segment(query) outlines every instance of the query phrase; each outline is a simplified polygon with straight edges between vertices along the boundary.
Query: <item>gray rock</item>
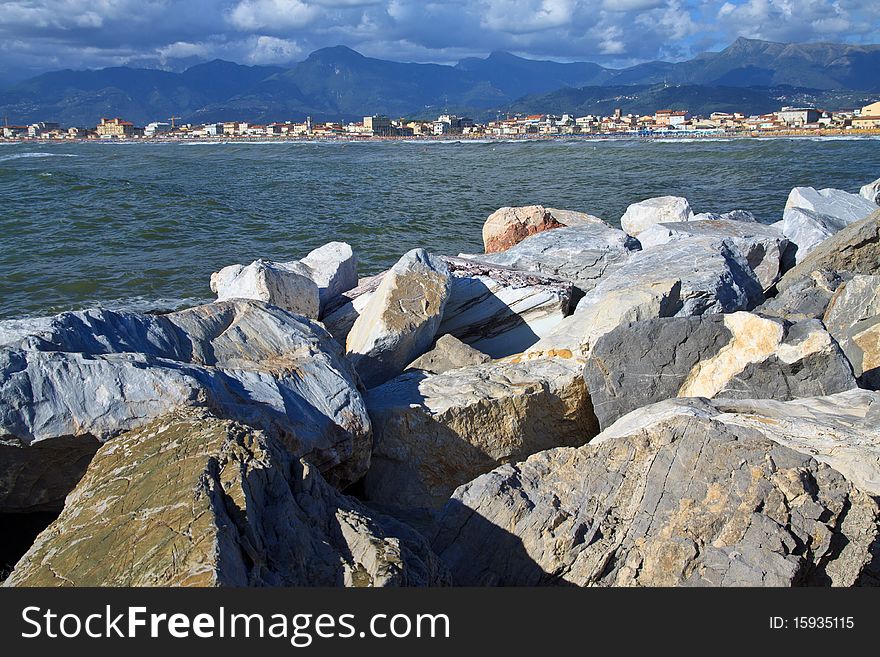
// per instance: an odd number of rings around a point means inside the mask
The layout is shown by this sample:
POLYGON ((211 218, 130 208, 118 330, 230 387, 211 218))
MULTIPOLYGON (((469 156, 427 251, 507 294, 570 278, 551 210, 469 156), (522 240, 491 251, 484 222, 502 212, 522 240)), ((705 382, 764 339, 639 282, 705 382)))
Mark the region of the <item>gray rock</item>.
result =
POLYGON ((344 485, 360 478, 368 466, 371 443, 370 422, 351 367, 343 356, 341 349, 320 326, 286 311, 254 301, 218 302, 162 316, 95 310, 63 314, 37 322, 31 336, 18 328, 19 338, 0 349, 0 437, 5 449, 15 449, 32 470, 29 475, 3 467, 0 481, 5 481, 0 507, 7 510, 60 505, 59 489, 71 487, 82 472, 83 452, 127 430, 142 425, 181 406, 206 406, 218 414, 254 425, 283 440, 294 455, 309 458, 335 484, 344 485), (55 471, 72 439, 78 441, 68 471, 55 471), (56 482, 42 490, 40 482, 63 478, 63 487, 56 482), (46 450, 60 449, 63 453, 46 460, 46 450))
POLYGON ((448 269, 443 261, 422 249, 414 249, 405 254, 384 277, 355 321, 346 339, 346 351, 366 387, 375 387, 401 373, 410 362, 427 351, 435 337, 449 296, 451 283, 448 269))
POLYGON ((311 464, 293 458, 267 435, 239 423, 213 418, 202 409, 181 410, 118 437, 99 450, 81 481, 71 493, 60 516, 40 534, 4 584, 8 586, 422 586, 445 583, 446 575, 424 539, 401 523, 375 513, 329 486, 311 464))
POLYGON ((663 318, 622 325, 601 337, 593 347, 585 369, 585 380, 600 426, 606 428, 625 414, 658 401, 675 397, 692 397, 789 400, 793 398, 832 394, 857 387, 851 368, 838 346, 818 320, 806 320, 796 324, 764 318, 744 311, 730 314, 683 318, 663 318))
POLYGON ((601 336, 624 323, 660 317, 683 317, 751 309, 764 301, 762 287, 744 257, 732 242, 725 240, 719 244, 702 241, 691 242, 685 241, 672 242, 664 248, 650 249, 634 254, 626 264, 604 279, 580 301, 574 313, 563 320, 555 330, 526 351, 527 358, 550 356, 586 358, 592 345, 601 336))
POLYGON ((738 221, 752 223, 756 223, 757 219, 751 212, 744 210, 734 210, 724 213, 696 213, 690 221, 720 220, 725 221, 738 221))
POLYGON ((371 467, 363 482, 364 496, 369 501, 405 507, 440 507, 457 486, 505 462, 521 459, 534 452, 561 445, 581 445, 597 432, 597 426, 585 389, 580 367, 570 361, 546 359, 519 363, 489 363, 432 375, 421 372, 407 373, 367 393, 367 403, 374 429, 374 446, 371 467))
POLYGON ((432 350, 424 354, 410 364, 407 369, 415 369, 434 374, 439 374, 464 367, 486 363, 491 360, 489 356, 465 344, 451 334, 447 334, 440 337, 435 344, 432 350))
POLYGON ((363 311, 373 294, 380 284, 385 272, 384 273, 361 280, 357 286, 339 295, 329 302, 322 316, 321 322, 339 344, 344 346, 349 332, 355 321, 363 311))
POLYGON ((876 551, 880 532, 880 510, 875 500, 846 481, 836 470, 764 437, 754 429, 725 424, 711 417, 677 416, 596 444, 543 451, 521 463, 504 465, 459 488, 439 516, 431 547, 449 565, 455 585, 746 586, 847 585, 877 583, 876 551))
POLYGON ((880 177, 878 179, 861 187, 859 195, 863 198, 880 206, 880 177))
POLYGON ((782 292, 811 276, 812 272, 819 270, 827 270, 843 273, 874 275, 880 273, 880 209, 869 216, 848 226, 823 242, 794 268, 787 272, 777 284, 777 289, 782 292))
POLYGON ((312 251, 298 262, 307 268, 310 277, 318 286, 321 309, 322 313, 329 303, 343 293, 358 285, 358 260, 349 244, 342 242, 331 242, 312 251))
POLYGON ((816 190, 811 187, 796 187, 791 191, 784 208, 799 208, 809 210, 821 215, 825 215, 838 218, 846 225, 859 221, 878 209, 876 204, 858 195, 835 189, 828 189, 816 190))
POLYGON ((693 219, 694 214, 686 198, 671 196, 664 196, 649 199, 632 204, 626 210, 620 221, 622 229, 632 236, 637 236, 643 231, 652 225, 659 223, 684 222, 693 219))
POLYGON ((816 270, 766 301, 754 310, 757 314, 797 321, 804 319, 822 319, 833 294, 838 287, 846 280, 852 276, 847 273, 840 273, 829 270, 816 270))
POLYGON ((639 240, 644 250, 680 240, 706 240, 718 243, 726 239, 736 245, 761 283, 764 290, 769 289, 782 274, 782 257, 788 245, 788 241, 778 229, 758 223, 720 218, 715 220, 701 221, 697 220, 698 215, 693 220, 686 222, 655 224, 640 233, 639 240))
POLYGON ((482 232, 485 253, 494 253, 506 250, 531 235, 551 229, 586 224, 604 224, 601 219, 585 213, 553 209, 538 205, 516 207, 502 207, 489 216, 484 224, 482 232))
POLYGON ((824 316, 824 322, 830 333, 840 344, 862 386, 875 390, 880 389, 880 276, 857 275, 839 287, 830 302, 824 316))
POLYGON ((279 263, 257 260, 248 265, 230 265, 211 275, 210 284, 211 290, 216 293, 219 301, 225 301, 239 299, 249 299, 261 301, 312 319, 317 319, 320 311, 320 300, 318 287, 308 275, 309 271, 297 263, 279 263))
POLYGON ((829 215, 818 213, 812 210, 794 207, 785 209, 783 216, 782 225, 782 232, 796 248, 794 252, 794 262, 799 263, 813 250, 826 239, 843 229, 848 223, 843 219, 829 215))
POLYGON ((606 276, 626 262, 633 251, 639 248, 638 242, 622 231, 601 223, 555 229, 535 234, 503 252, 479 256, 478 260, 519 270, 535 272, 566 279, 583 291, 591 290, 602 277, 606 276))

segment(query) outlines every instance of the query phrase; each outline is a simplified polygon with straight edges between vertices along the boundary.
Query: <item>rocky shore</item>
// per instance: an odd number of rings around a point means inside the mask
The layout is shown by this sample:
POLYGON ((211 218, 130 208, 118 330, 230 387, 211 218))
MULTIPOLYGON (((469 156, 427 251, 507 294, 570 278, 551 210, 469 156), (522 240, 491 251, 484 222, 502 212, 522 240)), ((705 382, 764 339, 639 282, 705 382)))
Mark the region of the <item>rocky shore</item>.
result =
POLYGON ((5 586, 432 586, 459 585, 773 586, 880 585, 880 179, 855 194, 833 189, 795 188, 769 227, 741 208, 693 208, 683 197, 657 197, 631 205, 616 226, 588 213, 535 206, 498 209, 483 225, 485 253, 448 256, 414 248, 383 274, 359 280, 357 256, 346 243, 332 242, 295 261, 231 264, 210 277, 215 303, 161 315, 91 309, 44 318, 0 321, 0 517, 6 535, 31 546, 11 561, 5 586), (31 516, 55 518, 36 536, 11 536, 31 516))

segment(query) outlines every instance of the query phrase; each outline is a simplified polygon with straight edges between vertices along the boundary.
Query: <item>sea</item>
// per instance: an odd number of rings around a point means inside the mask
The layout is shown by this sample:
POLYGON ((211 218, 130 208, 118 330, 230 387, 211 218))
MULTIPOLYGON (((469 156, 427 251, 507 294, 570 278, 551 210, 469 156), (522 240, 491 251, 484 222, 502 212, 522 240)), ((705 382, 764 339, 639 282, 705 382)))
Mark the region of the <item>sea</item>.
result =
POLYGON ((589 212, 617 225, 627 205, 656 195, 685 195, 697 213, 747 209, 767 224, 781 219, 788 192, 795 186, 832 187, 856 192, 861 185, 880 177, 880 138, 814 138, 653 140, 282 142, 0 144, 0 319, 35 316, 94 306, 145 311, 168 311, 210 300, 209 275, 223 266, 257 259, 292 260, 333 239, 349 242, 360 257, 360 275, 374 274, 392 265, 406 250, 421 246, 441 255, 481 251, 481 225, 498 207, 532 204, 589 212))

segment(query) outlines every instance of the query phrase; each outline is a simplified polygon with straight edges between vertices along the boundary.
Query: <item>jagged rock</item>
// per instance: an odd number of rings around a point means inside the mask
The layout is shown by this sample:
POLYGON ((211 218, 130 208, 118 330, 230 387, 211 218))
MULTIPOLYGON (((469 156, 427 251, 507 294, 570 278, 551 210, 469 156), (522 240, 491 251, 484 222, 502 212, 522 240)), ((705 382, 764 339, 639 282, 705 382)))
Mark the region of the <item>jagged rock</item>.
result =
POLYGON ((348 335, 355 321, 360 315, 384 277, 384 273, 361 280, 357 286, 339 295, 329 302, 324 310, 321 321, 337 342, 344 346, 348 335))
POLYGON ((640 249, 638 242, 622 231, 608 225, 603 222, 556 229, 535 234, 503 252, 475 257, 481 261, 525 271, 536 272, 565 279, 571 282, 583 292, 593 288, 601 278, 609 274, 627 261, 633 251, 640 249))
POLYGON ((795 245, 794 258, 794 264, 801 262, 807 255, 826 239, 843 229, 848 223, 840 218, 829 215, 820 214, 812 210, 794 207, 788 208, 784 211, 781 229, 784 235, 795 245))
POLYGON ((578 448, 559 448, 538 453, 521 463, 505 465, 459 488, 440 513, 431 545, 449 567, 456 585, 495 585, 738 586, 845 585, 878 583, 877 544, 880 539, 880 511, 876 500, 847 482, 840 473, 808 456, 769 440, 752 428, 726 424, 712 417, 676 416, 640 428, 578 448))
POLYGON ((880 273, 880 209, 864 219, 849 225, 833 236, 827 239, 819 245, 795 267, 787 272, 777 284, 777 290, 783 292, 802 280, 811 276, 812 272, 819 270, 828 270, 843 273, 874 275, 880 273))
POLYGON ((574 291, 571 283, 553 277, 510 269, 491 264, 457 258, 443 258, 452 274, 451 292, 437 334, 451 334, 478 350, 495 358, 500 358, 521 352, 549 333, 570 313, 574 291))
POLYGON ((424 354, 410 364, 407 369, 415 369, 434 374, 439 374, 464 367, 485 363, 491 360, 490 356, 481 352, 466 344, 449 333, 440 337, 432 350, 424 354))
POLYGON ((426 543, 415 531, 388 517, 375 515, 354 499, 341 494, 326 483, 312 465, 296 459, 261 432, 232 421, 216 419, 200 408, 176 412, 116 438, 99 449, 82 480, 68 497, 62 514, 39 536, 5 582, 6 586, 357 586, 431 585, 444 582, 444 571, 426 543))
POLYGON ((863 198, 880 206, 880 177, 878 179, 861 187, 859 195, 863 198))
POLYGON ((418 372, 407 373, 367 393, 367 403, 374 427, 374 448, 371 467, 363 482, 365 499, 405 507, 440 507, 457 486, 505 462, 521 459, 534 452, 560 445, 581 445, 596 433, 597 427, 579 368, 574 363, 557 358, 521 363, 492 363, 464 368, 437 375, 418 372))
POLYGON ((670 243, 664 248, 647 250, 634 254, 626 264, 604 279, 580 301, 574 313, 563 320, 554 331, 526 351, 526 358, 550 356, 585 358, 597 339, 620 324, 660 317, 683 317, 751 309, 764 300, 761 284, 736 246, 727 240, 718 244, 702 241, 693 242, 683 241, 670 243))
POLYGON ((489 254, 503 251, 522 241, 526 237, 549 229, 586 224, 603 224, 602 220, 589 214, 570 211, 557 210, 538 205, 515 207, 502 207, 489 216, 483 226, 482 235, 485 253, 489 254))
POLYGON ((349 244, 342 242, 331 242, 312 251, 298 262, 307 268, 310 277, 317 285, 319 292, 321 311, 335 298, 358 285, 358 260, 349 244))
POLYGON ((805 454, 835 469, 861 490, 875 496, 880 494, 880 393, 858 389, 853 389, 833 395, 789 400, 672 399, 642 408, 623 417, 597 437, 594 442, 599 443, 639 432, 675 417, 689 417, 710 418, 727 426, 752 430, 784 446, 805 454))
POLYGON ((82 473, 83 451, 166 413, 180 406, 206 406, 220 415, 258 426, 283 440, 294 455, 307 457, 335 484, 344 485, 360 478, 368 466, 371 443, 369 420, 351 368, 339 347, 319 325, 279 308, 254 301, 219 302, 161 316, 99 310, 66 313, 36 323, 30 336, 19 325, 18 338, 0 349, 0 436, 5 450, 18 449, 17 462, 26 462, 28 473, 11 469, 9 457, 0 466, 0 509, 60 506, 65 486, 68 491, 82 473), (68 470, 59 467, 71 439, 78 442, 68 470), (62 450, 47 460, 48 450, 62 450))
POLYGON ((787 240, 778 229, 757 223, 736 220, 720 219, 704 221, 697 220, 698 215, 693 220, 686 222, 656 224, 639 233, 639 240, 644 250, 680 240, 704 240, 718 242, 728 239, 740 250, 761 283, 764 290, 768 290, 781 276, 782 256, 788 244, 787 240))
POLYGON ((838 342, 852 365, 855 374, 859 379, 862 386, 876 390, 880 388, 880 276, 857 275, 839 287, 830 302, 824 316, 824 322, 830 333, 838 342))
POLYGON ((211 275, 210 286, 212 291, 216 293, 219 301, 239 299, 250 299, 262 301, 286 310, 314 319, 318 318, 320 310, 320 301, 318 285, 308 276, 307 270, 298 263, 275 263, 262 260, 257 260, 249 265, 230 265, 211 275))
POLYGON ((422 249, 414 249, 405 254, 384 277, 353 325, 346 339, 346 350, 361 378, 367 387, 374 387, 392 378, 404 370, 407 365, 429 348, 439 327, 445 305, 449 297, 451 283, 448 269, 443 261, 422 249))
POLYGON ((854 222, 859 221, 878 209, 876 204, 858 195, 831 188, 819 190, 809 187, 797 187, 791 190, 784 209, 797 208, 809 210, 821 215, 825 215, 837 218, 847 225, 854 222))
POLYGON ((627 233, 635 237, 652 225, 659 223, 684 222, 693 219, 694 214, 687 200, 683 197, 669 196, 664 196, 649 199, 629 205, 621 219, 621 228, 627 233))
POLYGON ((744 210, 734 210, 724 213, 703 213, 695 214, 690 221, 718 220, 727 221, 736 221, 752 223, 757 223, 757 218, 751 212, 744 210))
POLYGON ((754 310, 757 314, 797 321, 804 319, 822 319, 833 294, 838 287, 852 275, 845 273, 840 273, 829 270, 816 270, 766 301, 754 310))
POLYGON ((788 400, 793 398, 832 394, 857 387, 851 368, 838 346, 818 320, 806 320, 796 324, 765 318, 745 312, 731 314, 655 319, 622 325, 601 337, 592 348, 585 370, 585 380, 600 426, 606 428, 622 416, 638 408, 672 397, 705 397, 788 400))

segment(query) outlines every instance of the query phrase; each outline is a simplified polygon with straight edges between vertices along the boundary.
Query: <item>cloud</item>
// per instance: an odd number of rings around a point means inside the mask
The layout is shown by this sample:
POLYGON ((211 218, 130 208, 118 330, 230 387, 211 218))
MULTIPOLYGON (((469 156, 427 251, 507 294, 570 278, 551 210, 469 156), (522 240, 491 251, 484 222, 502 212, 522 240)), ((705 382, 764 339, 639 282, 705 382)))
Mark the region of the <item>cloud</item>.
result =
POLYGON ((344 44, 371 56, 397 60, 450 63, 467 56, 482 56, 493 50, 505 50, 533 58, 595 61, 608 65, 624 65, 657 58, 686 58, 706 49, 721 49, 740 36, 782 41, 843 41, 853 43, 880 42, 880 3, 876 0, 253 0, 14 0, 0 3, 0 76, 13 80, 58 67, 83 68, 125 64, 179 68, 197 61, 218 57, 240 62, 282 64, 301 59, 316 48, 344 44))

